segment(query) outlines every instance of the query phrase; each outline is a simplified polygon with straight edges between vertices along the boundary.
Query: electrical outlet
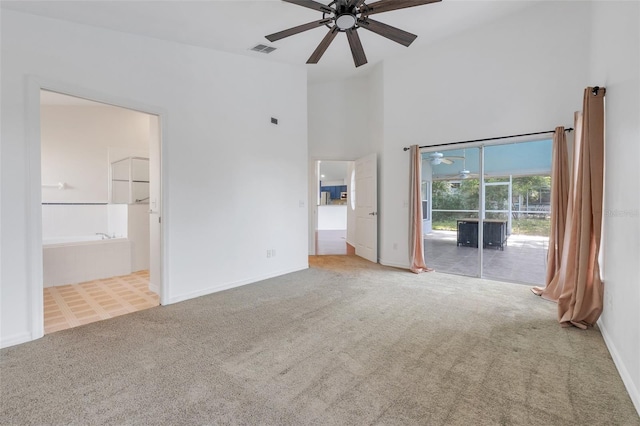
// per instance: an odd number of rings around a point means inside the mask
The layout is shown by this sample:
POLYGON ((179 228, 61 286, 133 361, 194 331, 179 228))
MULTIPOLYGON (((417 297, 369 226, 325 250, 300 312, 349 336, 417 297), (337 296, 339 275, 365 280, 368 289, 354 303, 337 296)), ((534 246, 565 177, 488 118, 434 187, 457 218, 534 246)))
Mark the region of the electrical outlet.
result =
POLYGON ((397 250, 398 249, 398 245, 397 243, 393 243, 393 250, 397 250))
POLYGON ((266 257, 269 258, 273 257, 272 256, 272 254, 271 250, 268 249, 266 253, 266 257))

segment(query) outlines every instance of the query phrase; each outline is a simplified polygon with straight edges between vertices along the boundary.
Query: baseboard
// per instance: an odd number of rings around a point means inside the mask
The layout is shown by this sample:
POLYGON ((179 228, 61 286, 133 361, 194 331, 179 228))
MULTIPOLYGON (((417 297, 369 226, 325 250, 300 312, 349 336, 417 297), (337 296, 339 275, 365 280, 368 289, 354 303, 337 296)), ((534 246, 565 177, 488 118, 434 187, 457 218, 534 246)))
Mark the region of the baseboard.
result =
POLYGON ((238 281, 226 283, 189 293, 173 296, 168 298, 168 304, 172 304, 202 296, 230 289, 254 283, 271 278, 303 270, 308 269, 308 263, 301 266, 257 276, 238 281))
POLYGON ((24 343, 34 340, 31 333, 26 332, 24 333, 20 333, 4 338, 0 339, 0 348, 4 348, 24 343))
MULTIPOLYGON (((631 399, 639 415, 640 415, 640 389, 637 387, 625 366, 614 344, 601 320, 598 320, 597 323, 609 352, 631 399)), ((640 383, 636 385, 640 386, 640 383)))
POLYGON ((156 294, 160 294, 160 290, 159 286, 150 282, 149 285, 149 290, 155 293, 156 294))

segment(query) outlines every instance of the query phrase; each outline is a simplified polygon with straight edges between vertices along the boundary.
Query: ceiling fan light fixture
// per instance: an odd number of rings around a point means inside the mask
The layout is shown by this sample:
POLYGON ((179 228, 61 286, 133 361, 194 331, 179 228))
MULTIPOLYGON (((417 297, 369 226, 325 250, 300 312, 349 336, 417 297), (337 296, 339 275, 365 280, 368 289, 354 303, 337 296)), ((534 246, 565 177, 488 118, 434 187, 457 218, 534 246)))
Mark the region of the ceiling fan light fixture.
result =
POLYGON ((355 15, 346 13, 347 14, 342 14, 337 17, 335 22, 337 27, 342 30, 344 30, 349 29, 354 27, 357 21, 357 19, 355 15))
POLYGON ((442 153, 438 152, 434 152, 430 154, 429 155, 430 161, 432 165, 438 165, 442 163, 442 159, 444 156, 442 153))

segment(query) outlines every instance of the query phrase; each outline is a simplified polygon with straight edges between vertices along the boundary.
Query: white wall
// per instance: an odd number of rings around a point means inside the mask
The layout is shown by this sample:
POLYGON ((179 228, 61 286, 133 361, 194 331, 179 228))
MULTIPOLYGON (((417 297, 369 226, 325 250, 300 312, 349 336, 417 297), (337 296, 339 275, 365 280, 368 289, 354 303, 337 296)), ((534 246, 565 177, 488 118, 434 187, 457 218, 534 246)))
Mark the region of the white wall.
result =
POLYGON ((127 237, 131 243, 131 272, 146 270, 150 269, 150 229, 149 225, 150 217, 148 204, 131 204, 127 206, 127 237))
POLYGON ((640 173, 638 167, 640 160, 640 59, 640 4, 636 2, 593 2, 590 85, 606 87, 605 193, 603 254, 604 308, 599 324, 611 353, 637 409, 640 413, 640 309, 640 239, 640 173))
POLYGON ((116 153, 121 158, 141 152, 148 158, 149 144, 149 115, 126 109, 109 106, 77 106, 45 105, 41 107, 42 181, 44 185, 62 182, 68 184, 66 189, 43 188, 43 202, 66 202, 105 203, 109 201, 108 189, 110 150, 112 157, 116 153))
MULTIPOLYGON (((309 141, 309 160, 340 160, 353 161, 374 152, 380 157, 382 142, 382 101, 383 85, 381 65, 374 65, 369 73, 356 77, 334 82, 309 84, 308 93, 309 141)), ((349 219, 347 242, 355 246, 355 215, 349 219)), ((309 253, 314 254, 315 248, 310 244, 309 253)), ((310 241, 313 237, 313 229, 309 229, 310 241)), ((377 171, 380 173, 380 158, 377 171)), ((350 178, 350 173, 347 178, 347 185, 350 178)))
POLYGON ((318 208, 318 230, 347 230, 347 205, 320 205, 318 208))
MULTIPOLYGON (((76 205, 72 203, 107 203, 109 199, 109 170, 111 161, 131 156, 149 157, 149 114, 97 103, 95 106, 83 105, 42 105, 40 109, 42 202, 55 204, 42 206, 42 234, 44 239, 62 236, 92 235, 99 232, 127 236, 127 209, 122 210, 120 217, 110 214, 118 210, 105 205, 76 205), (59 182, 65 183, 64 190, 50 187, 59 182), (120 229, 117 222, 124 224, 124 229, 120 229)), ((138 270, 148 268, 148 254, 143 255, 144 246, 148 247, 148 237, 146 243, 134 244, 138 249, 133 260, 138 270)), ((133 234, 148 233, 148 217, 146 228, 135 230, 129 226, 133 234)), ((140 226, 145 223, 137 221, 140 226)))
MULTIPOLYGON (((71 237, 95 235, 97 233, 110 233, 117 232, 118 236, 126 236, 126 228, 124 232, 119 231, 118 222, 118 217, 111 212, 108 205, 104 204, 98 205, 57 205, 42 205, 42 238, 45 240, 60 237, 71 237)), ((123 217, 126 224, 126 209, 123 217)))
POLYGON ((382 204, 379 253, 381 263, 408 268, 408 236, 409 154, 401 149, 412 144, 424 145, 547 130, 559 125, 571 126, 574 112, 581 108, 582 91, 587 82, 589 48, 588 25, 583 24, 590 19, 588 3, 560 2, 538 2, 534 7, 432 45, 412 54, 384 64, 384 141, 381 178, 382 204), (399 249, 392 249, 396 243, 399 249))
POLYGON ((324 180, 321 179, 321 184, 323 187, 326 186, 339 186, 346 185, 346 183, 344 179, 338 180, 334 180, 330 181, 324 180))
POLYGON ((363 78, 352 78, 341 81, 309 84, 308 93, 309 137, 309 158, 316 160, 354 160, 370 153, 371 140, 369 107, 370 91, 370 80, 367 76, 363 78))
MULTIPOLYGON (((366 76, 327 83, 313 83, 308 85, 308 106, 309 164, 315 164, 315 160, 353 161, 375 151, 373 143, 374 129, 379 124, 371 114, 372 96, 380 90, 371 76, 366 76)), ((309 235, 308 254, 315 254, 314 240, 318 209, 315 205, 315 194, 310 194, 309 235)), ((347 240, 351 245, 355 245, 355 218, 350 218, 349 223, 347 240)), ((311 169, 308 177, 310 191, 316 191, 317 175, 311 169)))
MULTIPOLYGON (((106 233, 111 236, 118 237, 129 237, 129 205, 125 204, 110 204, 103 206, 107 212, 107 231, 97 231, 106 233)), ((56 207, 71 208, 80 206, 54 206, 56 207)), ((44 223, 45 211, 45 206, 43 206, 43 225, 44 223)), ((81 235, 90 235, 95 232, 90 232, 87 234, 78 234, 81 235)), ((47 234, 43 228, 43 235, 47 235, 47 234)), ((66 234, 70 236, 74 234, 66 234)))
POLYGON ((1 226, 1 345, 6 346, 37 338, 42 334, 42 302, 37 290, 42 280, 40 236, 40 170, 38 86, 161 114, 162 140, 164 277, 162 303, 170 303, 307 267, 307 106, 305 66, 290 66, 173 43, 3 10, 1 18, 2 159, 1 226), (277 257, 266 258, 267 249, 276 249, 277 257), (280 118, 278 127, 270 123, 270 117, 280 118))

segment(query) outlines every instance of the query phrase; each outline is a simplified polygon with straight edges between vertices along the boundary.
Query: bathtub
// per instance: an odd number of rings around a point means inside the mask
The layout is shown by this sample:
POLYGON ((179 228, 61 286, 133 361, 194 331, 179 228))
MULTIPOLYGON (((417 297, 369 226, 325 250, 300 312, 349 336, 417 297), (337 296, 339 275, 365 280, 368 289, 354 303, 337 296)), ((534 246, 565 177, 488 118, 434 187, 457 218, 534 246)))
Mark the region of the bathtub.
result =
POLYGON ((74 237, 59 237, 43 240, 43 286, 47 287, 73 284, 121 275, 131 274, 131 242, 126 238, 102 239, 101 235, 89 235, 74 237))
MULTIPOLYGON (((81 243, 88 242, 103 241, 105 238, 101 235, 87 235, 85 236, 78 236, 68 237, 70 236, 62 237, 58 237, 43 239, 43 247, 47 247, 55 245, 60 245, 72 243, 81 243)), ((117 237, 112 239, 118 239, 117 237)))

